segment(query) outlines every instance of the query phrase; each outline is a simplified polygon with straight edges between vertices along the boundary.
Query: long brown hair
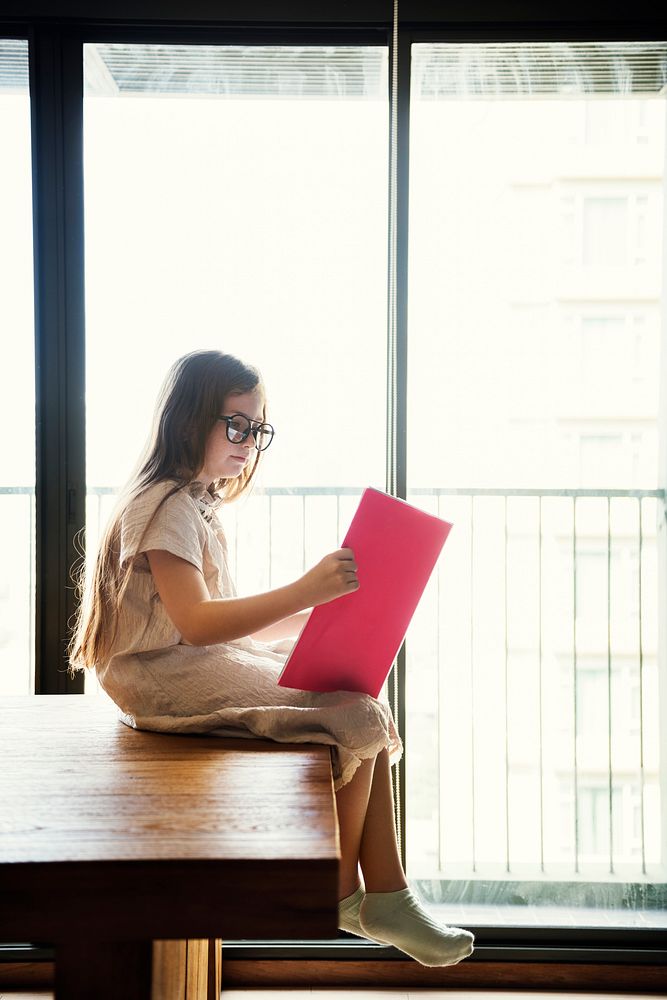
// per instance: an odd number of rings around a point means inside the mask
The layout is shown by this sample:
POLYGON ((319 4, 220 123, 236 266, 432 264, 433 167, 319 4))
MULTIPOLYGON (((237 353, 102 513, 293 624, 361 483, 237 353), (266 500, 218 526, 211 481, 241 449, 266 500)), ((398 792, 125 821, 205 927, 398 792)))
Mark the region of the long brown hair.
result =
MULTIPOLYGON (((134 472, 123 490, 102 536, 90 577, 86 578, 85 565, 81 566, 76 579, 79 606, 75 617, 69 649, 70 672, 74 672, 104 661, 112 647, 117 628, 120 605, 131 573, 131 566, 120 567, 120 538, 122 517, 130 503, 148 487, 159 482, 175 480, 173 488, 166 493, 161 502, 190 484, 203 467, 207 440, 228 396, 241 395, 257 389, 262 393, 263 419, 266 415, 265 392, 259 371, 231 355, 216 351, 194 351, 180 358, 171 368, 159 394, 150 438, 134 472)), ((206 486, 213 495, 228 501, 236 498, 249 489, 258 466, 260 452, 254 451, 254 457, 238 477, 217 480, 206 486)))

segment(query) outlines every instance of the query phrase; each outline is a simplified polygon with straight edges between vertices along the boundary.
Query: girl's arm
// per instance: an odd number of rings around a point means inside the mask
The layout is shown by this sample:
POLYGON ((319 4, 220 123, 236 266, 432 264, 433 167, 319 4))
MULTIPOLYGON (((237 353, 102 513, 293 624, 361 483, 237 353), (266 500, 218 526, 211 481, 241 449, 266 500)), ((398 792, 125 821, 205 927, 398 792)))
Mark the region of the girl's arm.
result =
POLYGON ((298 635, 310 616, 312 610, 308 610, 291 616, 252 634, 251 638, 265 642, 287 638, 298 635))
POLYGON ((225 642, 255 634, 304 610, 329 601, 358 589, 357 568, 351 549, 340 549, 328 555, 297 581, 282 587, 250 597, 211 599, 202 574, 193 564, 165 550, 155 549, 146 553, 159 596, 170 618, 185 640, 192 645, 206 645, 225 642))

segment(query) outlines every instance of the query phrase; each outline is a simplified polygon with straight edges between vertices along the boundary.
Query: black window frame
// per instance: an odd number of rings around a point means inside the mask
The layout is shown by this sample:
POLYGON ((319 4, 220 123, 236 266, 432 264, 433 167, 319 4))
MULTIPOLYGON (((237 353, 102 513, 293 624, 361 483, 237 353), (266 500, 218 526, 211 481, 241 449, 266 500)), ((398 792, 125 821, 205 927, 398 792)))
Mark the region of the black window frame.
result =
MULTIPOLYGON (((57 4, 5 3, 0 11, 0 36, 29 40, 32 140, 36 358, 36 637, 35 694, 77 694, 83 692, 83 677, 67 675, 67 628, 75 607, 71 568, 77 558, 75 539, 85 519, 85 384, 83 194, 83 45, 88 42, 116 41, 191 44, 363 44, 371 41, 392 47, 392 4, 375 0, 363 0, 353 5, 289 1, 280 7, 255 0, 229 2, 221 19, 219 5, 207 0, 159 2, 144 0, 126 6, 99 2, 94 19, 80 17, 80 5, 62 0, 57 4)), ((401 0, 399 14, 399 81, 395 98, 398 123, 397 188, 396 324, 388 347, 395 352, 395 408, 390 414, 388 433, 395 436, 395 466, 389 472, 399 496, 406 496, 406 441, 410 52, 412 43, 444 41, 602 41, 667 38, 667 17, 655 17, 653 4, 641 0, 633 5, 583 2, 565 7, 549 0, 536 11, 532 2, 453 2, 446 7, 431 0, 401 0)), ((628 962, 661 964, 667 957, 667 931, 531 927, 519 928, 479 927, 475 960, 628 962)), ((243 958, 280 957, 361 959, 388 958, 376 946, 347 939, 324 945, 246 945, 238 951, 243 958)), ((395 674, 394 700, 399 728, 405 733, 405 659, 402 653, 395 674)), ((399 825, 405 830, 405 795, 399 799, 399 825)), ((404 760, 399 775, 399 787, 405 788, 404 760)))

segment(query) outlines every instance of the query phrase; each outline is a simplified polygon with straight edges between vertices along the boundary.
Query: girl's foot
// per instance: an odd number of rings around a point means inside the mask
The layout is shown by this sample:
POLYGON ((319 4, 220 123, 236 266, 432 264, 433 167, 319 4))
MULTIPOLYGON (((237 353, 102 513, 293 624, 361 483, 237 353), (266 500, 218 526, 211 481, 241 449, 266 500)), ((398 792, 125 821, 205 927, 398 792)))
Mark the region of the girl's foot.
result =
POLYGON ((339 928, 353 934, 366 939, 374 940, 361 927, 359 921, 359 915, 361 903, 364 898, 364 891, 361 884, 354 893, 344 899, 339 901, 339 908, 338 912, 339 916, 338 924, 339 928))
POLYGON ((470 955, 473 950, 474 937, 469 931, 437 923, 428 915, 410 889, 406 888, 395 892, 383 893, 367 893, 361 898, 359 912, 359 924, 362 934, 380 942, 393 945, 425 966, 445 966, 455 964, 470 955))

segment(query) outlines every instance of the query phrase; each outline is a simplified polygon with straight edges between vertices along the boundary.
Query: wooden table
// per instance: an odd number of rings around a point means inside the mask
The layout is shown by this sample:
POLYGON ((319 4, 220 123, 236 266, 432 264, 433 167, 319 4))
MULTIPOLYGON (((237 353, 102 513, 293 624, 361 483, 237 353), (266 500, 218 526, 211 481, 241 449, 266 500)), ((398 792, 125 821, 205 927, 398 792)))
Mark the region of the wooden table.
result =
POLYGON ((324 746, 279 744, 266 741, 142 733, 122 725, 108 700, 90 696, 0 697, 0 940, 54 943, 56 950, 56 998, 170 1000, 171 996, 203 997, 215 995, 210 962, 190 960, 190 992, 165 981, 174 977, 173 956, 186 940, 202 942, 213 959, 216 949, 208 940, 228 938, 324 938, 337 936, 338 843, 329 750, 324 746), (152 944, 177 939, 181 945, 152 944))

